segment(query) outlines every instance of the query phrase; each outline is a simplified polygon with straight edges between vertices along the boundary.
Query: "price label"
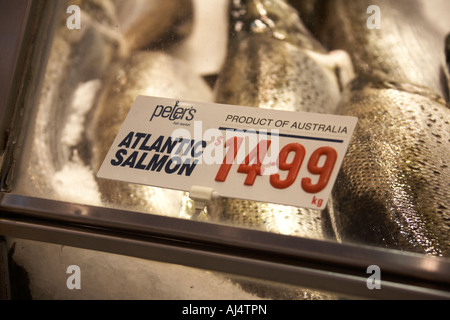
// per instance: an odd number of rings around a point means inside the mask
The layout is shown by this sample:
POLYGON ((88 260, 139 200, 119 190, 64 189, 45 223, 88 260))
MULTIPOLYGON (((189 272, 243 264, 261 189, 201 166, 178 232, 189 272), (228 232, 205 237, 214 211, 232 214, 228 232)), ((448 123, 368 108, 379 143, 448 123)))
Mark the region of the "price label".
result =
POLYGON ((320 114, 282 111, 152 97, 140 96, 136 100, 106 157, 97 177, 185 191, 189 191, 193 186, 210 187, 220 196, 281 204, 314 209, 324 209, 357 122, 357 118, 320 114))

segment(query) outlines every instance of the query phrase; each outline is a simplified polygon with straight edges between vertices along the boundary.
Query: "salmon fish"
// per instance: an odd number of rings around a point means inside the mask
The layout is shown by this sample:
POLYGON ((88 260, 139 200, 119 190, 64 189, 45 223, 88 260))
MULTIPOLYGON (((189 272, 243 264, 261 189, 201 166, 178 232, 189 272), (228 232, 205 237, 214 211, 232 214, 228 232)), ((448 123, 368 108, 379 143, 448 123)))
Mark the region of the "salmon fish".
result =
POLYGON ((359 117, 358 123, 332 194, 331 215, 335 232, 339 240, 440 256, 450 256, 450 111, 444 99, 444 90, 442 78, 442 62, 444 58, 444 37, 436 36, 432 21, 426 19, 418 1, 348 1, 334 0, 327 3, 326 22, 320 31, 324 42, 328 47, 346 50, 350 53, 358 76, 346 89, 338 110, 339 114, 359 117), (381 11, 381 29, 367 27, 367 7, 376 4, 381 11))
MULTIPOLYGON (((290 111, 310 111, 322 113, 333 113, 340 99, 340 90, 352 77, 353 68, 346 52, 338 51, 329 53, 312 37, 299 18, 298 13, 286 1, 263 0, 231 1, 229 49, 226 60, 216 86, 216 101, 220 103, 290 111)), ((229 223, 285 234, 322 239, 326 237, 321 218, 321 211, 235 199, 224 199, 220 211, 217 215, 222 220, 229 223)))
MULTIPOLYGON (((245 1, 231 1, 230 32, 227 56, 222 71, 219 75, 215 89, 217 102, 251 107, 282 110, 295 112, 299 111, 325 113, 334 113, 341 96, 341 90, 353 76, 353 69, 349 56, 343 51, 328 52, 313 38, 300 19, 297 12, 284 0, 247 0, 245 1)), ((267 203, 225 198, 221 200, 220 210, 214 211, 210 210, 213 219, 236 226, 251 228, 277 233, 323 240, 333 236, 329 232, 321 211, 267 203)), ((240 279, 235 280, 242 288, 261 297, 275 299, 301 299, 305 300, 336 299, 335 296, 297 288, 279 290, 276 286, 265 284, 250 284, 240 279)))

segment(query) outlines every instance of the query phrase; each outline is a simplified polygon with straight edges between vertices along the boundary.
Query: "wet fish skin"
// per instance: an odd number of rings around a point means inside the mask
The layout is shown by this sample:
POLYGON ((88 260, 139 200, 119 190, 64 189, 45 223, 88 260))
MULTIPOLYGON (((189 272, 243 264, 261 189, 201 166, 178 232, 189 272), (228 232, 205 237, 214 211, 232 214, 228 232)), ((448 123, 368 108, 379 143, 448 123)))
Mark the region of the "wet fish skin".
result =
POLYGON ((156 43, 166 40, 166 42, 171 44, 177 39, 181 39, 187 36, 191 32, 193 27, 194 11, 192 0, 131 0, 114 0, 118 17, 117 29, 123 34, 127 41, 131 51, 139 49, 143 49, 156 43))
POLYGON ((450 151, 450 111, 441 97, 428 89, 407 84, 398 83, 374 77, 356 79, 352 88, 345 94, 339 113, 358 117, 358 125, 355 131, 346 156, 332 193, 332 212, 336 233, 340 240, 368 244, 420 253, 443 256, 450 256, 450 162, 448 158, 450 151))
POLYGON ((449 153, 449 111, 444 100, 442 81, 443 40, 430 21, 425 18, 419 1, 328 1, 327 19, 321 31, 323 41, 328 47, 348 50, 354 63, 357 77, 346 91, 338 109, 340 114, 359 117, 359 121, 332 193, 332 205, 329 205, 336 235, 341 241, 349 241, 428 254, 449 256, 449 234, 450 204, 448 198, 450 183, 449 165, 447 157, 449 153), (366 25, 368 5, 377 4, 381 10, 381 29, 369 30, 366 25))
POLYGON ((400 0, 396 1, 382 0, 327 0, 325 7, 325 16, 318 31, 318 37, 322 44, 331 50, 338 49, 346 50, 351 56, 357 74, 378 70, 384 72, 392 81, 413 83, 422 86, 428 87, 438 94, 444 96, 446 88, 443 84, 441 71, 444 58, 444 47, 443 36, 438 26, 428 19, 423 9, 423 1, 417 0, 400 0), (366 22, 370 16, 367 12, 368 6, 375 5, 380 8, 381 24, 380 29, 369 29, 366 22))
MULTIPOLYGON (((201 77, 197 75, 183 62, 161 51, 138 51, 113 69, 111 79, 107 85, 94 112, 90 129, 90 138, 93 152, 92 167, 96 173, 101 165, 135 99, 140 95, 157 96, 198 101, 212 101, 212 90, 201 77)), ((182 192, 102 179, 98 179, 99 188, 102 195, 102 200, 112 206, 124 208, 130 210, 137 210, 157 214, 188 218, 193 214, 194 209, 187 193, 182 192)))

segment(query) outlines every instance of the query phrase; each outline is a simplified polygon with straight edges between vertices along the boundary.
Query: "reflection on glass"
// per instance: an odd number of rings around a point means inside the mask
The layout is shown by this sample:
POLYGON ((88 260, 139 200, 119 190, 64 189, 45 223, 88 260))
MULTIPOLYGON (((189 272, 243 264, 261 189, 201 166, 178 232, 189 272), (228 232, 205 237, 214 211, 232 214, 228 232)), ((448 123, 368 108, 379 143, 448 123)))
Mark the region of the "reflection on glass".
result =
POLYGON ((295 300, 336 300, 339 296, 313 290, 276 283, 263 282, 263 281, 177 265, 70 247, 11 238, 8 242, 12 269, 12 276, 11 280, 13 299, 54 300, 83 300, 87 299, 114 300, 236 300, 259 300, 272 299, 295 300))

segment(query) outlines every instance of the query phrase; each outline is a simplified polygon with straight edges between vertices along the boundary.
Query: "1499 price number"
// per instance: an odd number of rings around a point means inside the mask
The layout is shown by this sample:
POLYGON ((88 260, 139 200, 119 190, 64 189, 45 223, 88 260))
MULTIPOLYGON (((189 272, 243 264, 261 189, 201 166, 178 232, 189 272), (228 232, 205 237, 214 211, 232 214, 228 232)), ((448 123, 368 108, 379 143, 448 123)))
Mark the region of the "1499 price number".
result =
MULTIPOLYGON (((321 147, 314 151, 307 162, 307 170, 313 175, 319 175, 318 182, 313 183, 311 178, 307 177, 302 178, 300 185, 305 192, 312 194, 318 193, 325 189, 329 181, 337 160, 337 153, 335 149, 328 147, 321 147), (325 161, 319 159, 325 156, 325 161), (324 164, 318 165, 322 162, 324 164)), ((270 175, 270 183, 274 188, 281 189, 286 189, 293 185, 296 181, 305 159, 306 153, 305 147, 301 144, 297 143, 292 143, 283 147, 280 152, 278 158, 278 170, 287 171, 287 175, 284 179, 278 173, 270 175), (291 157, 291 161, 287 160, 291 157)), ((253 186, 257 177, 263 175, 264 168, 262 167, 262 163, 266 155, 271 144, 271 140, 262 140, 246 157, 242 164, 239 165, 237 173, 247 174, 244 184, 248 186, 253 186)), ((215 181, 220 182, 225 182, 235 159, 242 144, 244 138, 240 137, 233 137, 225 142, 224 147, 228 149, 222 164, 216 176, 215 181)))

